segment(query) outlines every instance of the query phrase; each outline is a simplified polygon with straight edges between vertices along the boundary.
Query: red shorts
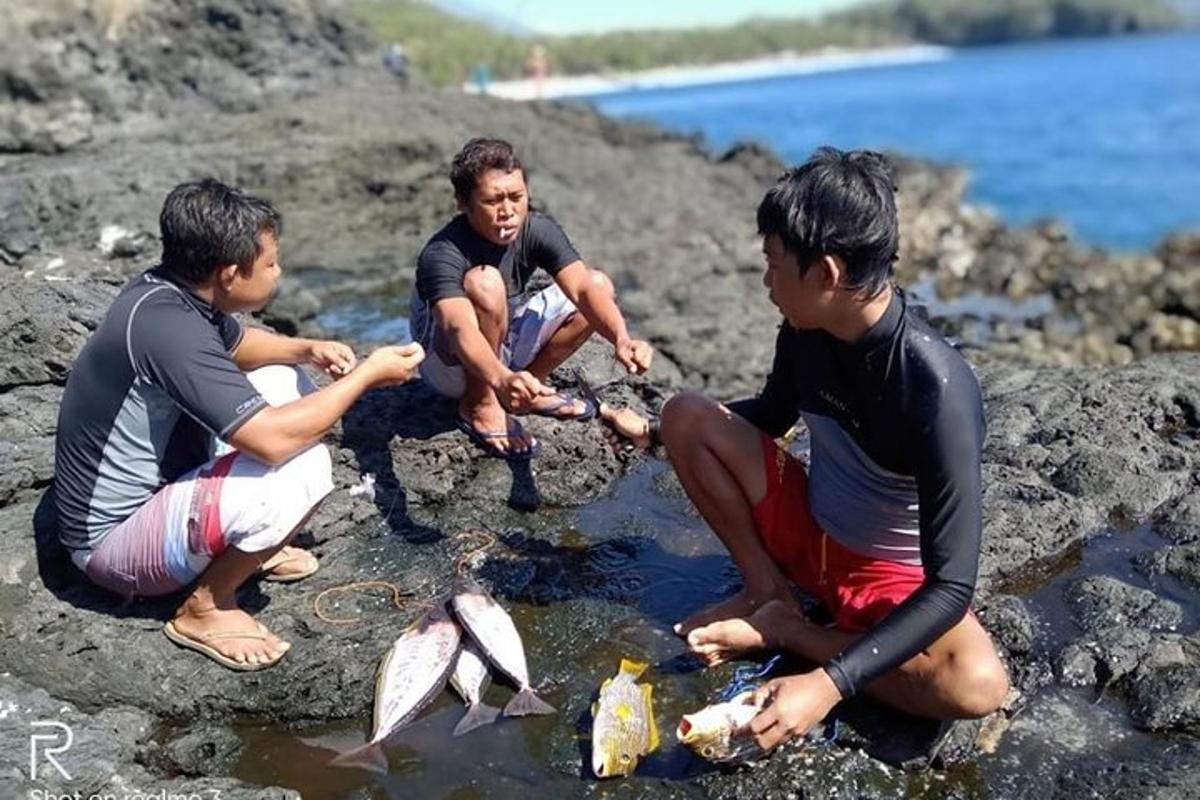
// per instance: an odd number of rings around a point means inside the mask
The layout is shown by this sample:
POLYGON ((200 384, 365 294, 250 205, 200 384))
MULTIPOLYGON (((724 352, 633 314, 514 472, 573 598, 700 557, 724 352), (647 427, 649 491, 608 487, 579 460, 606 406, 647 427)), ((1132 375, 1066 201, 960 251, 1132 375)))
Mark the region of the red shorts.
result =
POLYGON ((807 475, 801 463, 763 434, 762 441, 767 489, 766 496, 754 507, 753 514, 767 551, 785 575, 804 591, 822 601, 831 613, 836 628, 850 632, 865 631, 905 600, 924 582, 925 576, 921 566, 865 557, 844 547, 823 531, 812 516, 808 501, 807 475))

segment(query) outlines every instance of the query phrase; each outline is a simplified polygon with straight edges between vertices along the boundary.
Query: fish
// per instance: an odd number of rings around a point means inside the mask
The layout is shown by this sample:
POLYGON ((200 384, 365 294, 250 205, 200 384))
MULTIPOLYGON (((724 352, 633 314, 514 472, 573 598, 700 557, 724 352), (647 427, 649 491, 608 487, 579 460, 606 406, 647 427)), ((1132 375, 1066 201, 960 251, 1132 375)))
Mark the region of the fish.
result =
POLYGON ((764 753, 747 730, 749 723, 761 711, 761 705, 754 702, 754 691, 746 691, 725 702, 709 705, 694 713, 684 715, 676 730, 676 736, 679 741, 704 759, 721 764, 741 763, 760 757, 764 753))
POLYGON ((381 744, 396 731, 409 723, 444 689, 461 647, 462 630, 442 605, 430 610, 398 637, 382 660, 377 671, 372 734, 367 744, 334 758, 330 765, 362 768, 384 774, 389 767, 381 744))
POLYGON ((454 729, 453 736, 460 736, 480 726, 494 722, 500 713, 500 709, 483 703, 481 699, 491 680, 490 673, 486 662, 473 643, 467 642, 460 651, 454 668, 449 679, 452 686, 468 705, 467 712, 454 729))
POLYGON ((635 683, 648 666, 644 663, 622 659, 616 676, 605 680, 600 688, 598 698, 592 707, 593 720, 592 741, 592 766, 594 774, 599 778, 629 775, 635 770, 641 757, 657 749, 659 745, 659 734, 653 713, 651 685, 635 683))
POLYGON ((489 661, 516 684, 518 691, 505 707, 503 713, 507 716, 516 716, 555 713, 555 709, 538 697, 531 687, 522 640, 510 616, 483 587, 469 578, 458 580, 450 604, 459 622, 489 661))

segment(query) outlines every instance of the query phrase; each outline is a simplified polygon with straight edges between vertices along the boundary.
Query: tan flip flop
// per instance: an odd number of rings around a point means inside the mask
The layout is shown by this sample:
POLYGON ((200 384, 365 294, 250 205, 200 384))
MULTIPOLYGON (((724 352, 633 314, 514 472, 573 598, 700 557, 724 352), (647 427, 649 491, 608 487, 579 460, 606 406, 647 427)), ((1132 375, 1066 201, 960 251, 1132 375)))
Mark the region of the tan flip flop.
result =
POLYGON ((317 557, 309 551, 302 548, 291 548, 297 553, 277 563, 268 569, 262 569, 264 580, 275 582, 286 583, 298 581, 308 577, 316 573, 320 567, 317 557), (290 564, 302 560, 307 560, 311 561, 310 568, 296 572, 292 572, 281 574, 274 571, 286 564, 290 564))
POLYGON ((238 671, 256 671, 275 665, 286 653, 282 654, 273 660, 262 663, 240 662, 221 653, 208 643, 213 642, 235 640, 252 640, 265 641, 269 634, 261 625, 257 631, 213 633, 200 638, 194 638, 184 635, 173 625, 173 621, 168 621, 164 626, 163 631, 167 638, 179 646, 193 650, 207 656, 223 666, 238 671))

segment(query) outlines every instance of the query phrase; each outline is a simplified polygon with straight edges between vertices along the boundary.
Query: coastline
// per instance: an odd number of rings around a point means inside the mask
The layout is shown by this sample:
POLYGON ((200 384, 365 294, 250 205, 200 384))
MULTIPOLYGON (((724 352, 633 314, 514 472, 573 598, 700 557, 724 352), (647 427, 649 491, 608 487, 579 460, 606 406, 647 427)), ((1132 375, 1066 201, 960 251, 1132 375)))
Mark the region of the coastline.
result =
POLYGON ((952 57, 953 48, 934 45, 908 45, 862 50, 853 50, 831 47, 804 54, 786 52, 773 56, 739 61, 700 65, 672 66, 640 71, 552 77, 540 81, 529 79, 489 82, 484 93, 474 81, 465 82, 460 88, 467 94, 480 94, 520 101, 582 97, 636 90, 660 89, 735 82, 782 76, 821 73, 869 67, 938 61, 952 57))

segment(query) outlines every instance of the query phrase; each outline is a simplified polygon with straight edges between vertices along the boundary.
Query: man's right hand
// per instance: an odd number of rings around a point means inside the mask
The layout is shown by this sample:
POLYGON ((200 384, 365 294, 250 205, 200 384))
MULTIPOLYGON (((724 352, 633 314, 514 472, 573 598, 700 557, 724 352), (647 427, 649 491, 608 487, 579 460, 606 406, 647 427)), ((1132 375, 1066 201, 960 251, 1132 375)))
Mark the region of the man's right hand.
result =
POLYGON ((370 371, 372 386, 390 386, 404 383, 415 377, 419 364, 425 359, 425 353, 421 345, 416 342, 404 345, 386 346, 375 350, 361 365, 360 369, 364 368, 370 371))
POLYGON ((554 395, 554 389, 542 383, 533 375, 526 371, 514 371, 508 373, 500 382, 495 391, 499 401, 506 411, 516 414, 530 413, 535 407, 535 400, 540 397, 554 395))

